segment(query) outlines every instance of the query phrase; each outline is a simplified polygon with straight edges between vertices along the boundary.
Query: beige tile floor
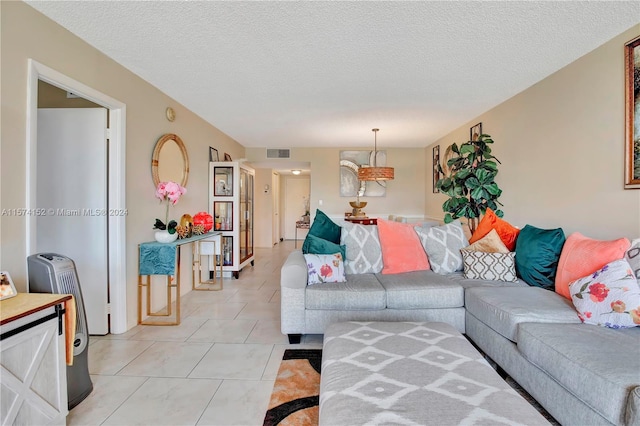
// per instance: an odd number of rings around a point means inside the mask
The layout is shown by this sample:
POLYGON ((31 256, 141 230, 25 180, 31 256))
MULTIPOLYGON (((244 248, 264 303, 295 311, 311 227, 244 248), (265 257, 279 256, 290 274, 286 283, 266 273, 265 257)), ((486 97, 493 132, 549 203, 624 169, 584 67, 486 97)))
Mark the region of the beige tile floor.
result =
POLYGON ((69 425, 261 425, 283 353, 288 348, 322 348, 322 336, 304 336, 302 345, 288 345, 287 337, 280 333, 280 267, 294 246, 293 241, 285 241, 270 249, 255 249, 255 266, 244 268, 238 279, 224 278, 224 290, 216 292, 190 292, 181 299, 182 320, 180 325, 170 327, 138 326, 123 334, 90 338, 89 368, 94 387, 91 395, 71 411, 67 419, 69 425))

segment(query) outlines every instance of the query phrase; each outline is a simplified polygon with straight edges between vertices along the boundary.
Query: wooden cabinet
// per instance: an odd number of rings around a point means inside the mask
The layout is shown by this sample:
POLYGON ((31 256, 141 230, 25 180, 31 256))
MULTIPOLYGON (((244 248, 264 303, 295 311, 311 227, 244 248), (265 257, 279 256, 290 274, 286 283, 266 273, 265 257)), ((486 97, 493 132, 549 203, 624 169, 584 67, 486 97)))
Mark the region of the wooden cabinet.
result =
POLYGON ((65 295, 19 294, 15 297, 1 302, 2 320, 0 327, 1 344, 0 349, 0 384, 2 397, 0 402, 1 424, 65 425, 68 412, 68 400, 65 355, 65 336, 63 328, 63 301, 71 296, 65 295))
POLYGON ((214 230, 222 232, 221 262, 223 272, 231 272, 235 278, 239 277, 239 272, 248 264, 254 265, 254 189, 255 171, 250 167, 240 162, 210 162, 209 193, 209 211, 214 218, 214 230))

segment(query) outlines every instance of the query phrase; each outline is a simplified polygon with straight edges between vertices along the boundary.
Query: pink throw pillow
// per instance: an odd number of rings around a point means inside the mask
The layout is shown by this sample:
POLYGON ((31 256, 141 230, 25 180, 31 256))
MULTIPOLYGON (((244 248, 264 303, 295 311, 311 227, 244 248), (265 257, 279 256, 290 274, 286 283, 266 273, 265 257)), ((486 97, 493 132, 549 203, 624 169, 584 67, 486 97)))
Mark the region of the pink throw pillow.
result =
POLYGON ((377 219, 378 232, 382 251, 383 263, 382 274, 390 274, 407 272, 430 269, 429 261, 418 236, 414 229, 414 224, 395 222, 389 221, 382 219, 377 219))
POLYGON ((607 241, 591 239, 577 232, 575 232, 568 237, 564 245, 559 259, 555 283, 555 292, 571 300, 571 295, 569 289, 570 283, 576 280, 591 274, 600 269, 612 261, 622 259, 630 245, 630 241, 626 238, 622 238, 615 240, 607 241))

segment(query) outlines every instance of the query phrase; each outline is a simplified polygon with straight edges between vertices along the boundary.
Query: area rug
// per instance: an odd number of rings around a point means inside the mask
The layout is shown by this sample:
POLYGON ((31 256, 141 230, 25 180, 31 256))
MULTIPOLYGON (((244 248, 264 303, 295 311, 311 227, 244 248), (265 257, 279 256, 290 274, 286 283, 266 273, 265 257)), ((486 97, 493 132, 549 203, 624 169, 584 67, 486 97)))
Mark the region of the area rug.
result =
POLYGON ((264 426, 302 426, 318 424, 320 377, 322 350, 318 349, 297 349, 295 350, 286 350, 275 381, 268 409, 264 421, 264 426))
MULTIPOLYGON (((318 349, 302 349, 300 350, 286 350, 275 381, 268 409, 264 421, 264 426, 318 426, 320 377, 322 350, 318 349)), ((557 421, 538 404, 515 380, 498 370, 509 385, 519 393, 533 406, 553 425, 560 425, 557 421)), ((496 367, 492 360, 488 360, 495 369, 496 367)))

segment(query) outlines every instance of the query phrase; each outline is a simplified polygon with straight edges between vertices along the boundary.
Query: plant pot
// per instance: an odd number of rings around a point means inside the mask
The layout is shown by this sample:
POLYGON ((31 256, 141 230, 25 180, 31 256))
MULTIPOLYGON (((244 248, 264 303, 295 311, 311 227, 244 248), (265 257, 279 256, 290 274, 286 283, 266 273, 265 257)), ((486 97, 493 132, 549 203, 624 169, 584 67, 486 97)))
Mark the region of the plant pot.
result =
POLYGON ((178 237, 178 233, 176 231, 172 234, 171 234, 166 230, 160 230, 155 232, 155 239, 157 242, 164 243, 170 243, 175 241, 178 237))

